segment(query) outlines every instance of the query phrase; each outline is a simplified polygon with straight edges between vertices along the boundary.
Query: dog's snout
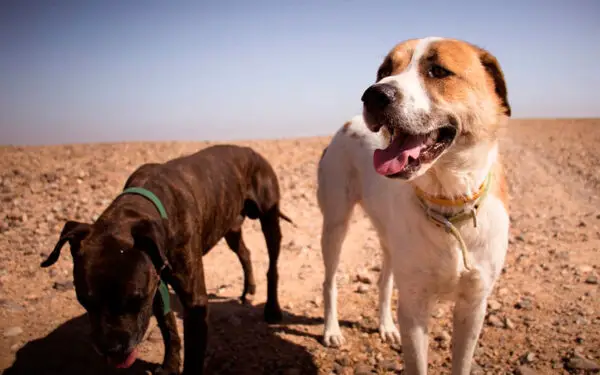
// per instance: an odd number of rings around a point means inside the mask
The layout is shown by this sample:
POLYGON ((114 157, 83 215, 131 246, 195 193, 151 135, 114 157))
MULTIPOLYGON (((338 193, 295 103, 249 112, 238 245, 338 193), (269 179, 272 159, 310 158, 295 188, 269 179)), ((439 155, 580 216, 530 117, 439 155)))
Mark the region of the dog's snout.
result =
POLYGON ((379 110, 383 109, 393 102, 396 98, 398 91, 395 86, 389 84, 383 83, 385 84, 378 84, 372 85, 366 89, 361 98, 362 101, 368 110, 379 110))

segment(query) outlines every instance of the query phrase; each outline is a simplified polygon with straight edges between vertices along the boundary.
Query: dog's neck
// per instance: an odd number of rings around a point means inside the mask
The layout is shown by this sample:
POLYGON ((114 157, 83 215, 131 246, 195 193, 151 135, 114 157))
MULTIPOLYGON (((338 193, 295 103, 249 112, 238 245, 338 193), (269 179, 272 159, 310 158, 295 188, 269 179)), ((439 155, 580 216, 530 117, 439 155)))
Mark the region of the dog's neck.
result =
POLYGON ((498 157, 498 145, 496 141, 491 143, 484 143, 458 151, 436 162, 427 172, 413 180, 411 184, 423 194, 429 197, 439 198, 450 201, 456 200, 456 204, 448 205, 439 205, 429 201, 427 205, 438 211, 448 213, 460 211, 475 203, 470 197, 477 196, 483 189, 492 168, 498 157), (464 199, 465 203, 461 203, 464 199))

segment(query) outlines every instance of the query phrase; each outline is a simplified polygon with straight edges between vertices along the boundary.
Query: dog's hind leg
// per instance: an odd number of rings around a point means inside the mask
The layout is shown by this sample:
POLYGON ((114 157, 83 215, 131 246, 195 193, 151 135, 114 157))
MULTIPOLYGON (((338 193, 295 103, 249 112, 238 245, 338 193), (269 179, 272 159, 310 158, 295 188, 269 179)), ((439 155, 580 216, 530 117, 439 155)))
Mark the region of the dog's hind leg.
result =
POLYGON ((280 218, 280 213, 278 204, 276 204, 264 212, 261 212, 259 219, 261 224, 261 228, 266 241, 269 257, 269 266, 267 274, 267 300, 264 311, 264 319, 269 323, 276 323, 282 320, 282 313, 278 299, 278 261, 282 236, 279 222, 280 218))
POLYGON ((242 303, 246 304, 248 295, 250 296, 249 300, 252 300, 256 291, 256 284, 254 278, 250 252, 246 246, 243 240, 241 228, 234 228, 225 235, 226 242, 231 249, 237 255, 243 269, 244 275, 244 285, 243 292, 240 299, 242 303))

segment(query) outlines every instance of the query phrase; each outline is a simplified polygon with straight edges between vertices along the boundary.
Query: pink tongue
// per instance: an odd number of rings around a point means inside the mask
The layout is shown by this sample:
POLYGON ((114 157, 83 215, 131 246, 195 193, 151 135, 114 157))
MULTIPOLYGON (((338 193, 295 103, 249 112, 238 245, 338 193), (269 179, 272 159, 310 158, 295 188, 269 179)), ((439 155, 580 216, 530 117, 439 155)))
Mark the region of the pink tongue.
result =
POLYGON ((406 166, 408 162, 409 156, 415 159, 417 159, 420 153, 421 149, 425 147, 425 143, 428 137, 427 135, 402 135, 397 137, 387 148, 375 150, 373 157, 373 162, 376 172, 385 176, 395 174, 401 172, 406 166))
POLYGON ((136 358, 136 351, 134 348, 128 356, 123 362, 116 365, 116 368, 128 368, 135 362, 136 358))

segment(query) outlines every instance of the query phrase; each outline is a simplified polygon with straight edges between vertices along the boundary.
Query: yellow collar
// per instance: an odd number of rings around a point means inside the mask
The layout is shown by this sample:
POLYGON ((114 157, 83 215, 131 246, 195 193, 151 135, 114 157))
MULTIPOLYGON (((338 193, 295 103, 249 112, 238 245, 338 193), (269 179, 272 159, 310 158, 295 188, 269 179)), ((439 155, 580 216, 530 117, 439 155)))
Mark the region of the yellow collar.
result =
POLYGON ((489 187, 491 178, 491 170, 482 183, 477 192, 470 196, 465 195, 454 198, 449 198, 433 196, 428 194, 418 187, 414 186, 415 192, 419 199, 430 204, 432 204, 447 207, 456 207, 465 205, 470 203, 474 203, 485 195, 489 187))
POLYGON ((467 246, 463 239, 461 234, 456 225, 468 220, 472 220, 474 227, 477 227, 477 213, 480 203, 485 197, 489 188, 492 173, 491 170, 477 192, 470 196, 464 196, 452 199, 432 196, 427 194, 415 186, 415 192, 423 208, 428 219, 436 225, 445 229, 445 231, 455 237, 458 242, 462 255, 465 269, 470 272, 472 268, 468 251, 467 246), (427 203, 448 207, 458 207, 471 203, 472 205, 458 213, 454 214, 445 214, 437 211, 431 208, 427 203))

